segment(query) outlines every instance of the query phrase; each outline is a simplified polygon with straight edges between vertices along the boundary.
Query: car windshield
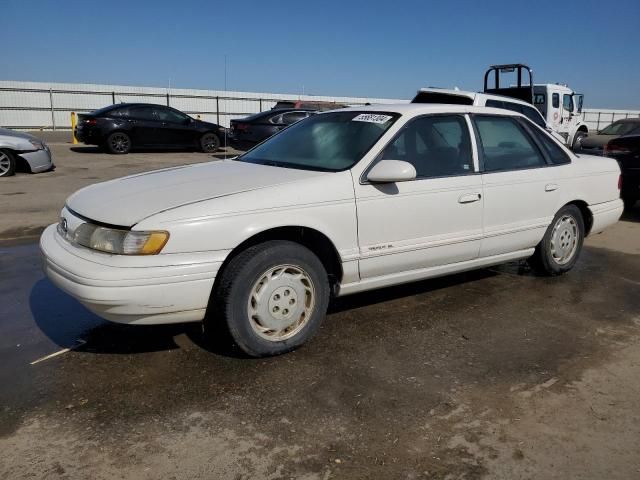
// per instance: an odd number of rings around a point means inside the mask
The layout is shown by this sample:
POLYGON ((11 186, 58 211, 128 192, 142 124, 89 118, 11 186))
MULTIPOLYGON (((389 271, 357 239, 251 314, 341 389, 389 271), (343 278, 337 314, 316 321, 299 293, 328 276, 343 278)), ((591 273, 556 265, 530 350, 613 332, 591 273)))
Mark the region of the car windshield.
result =
POLYGON ((640 128, 640 122, 615 122, 600 131, 600 134, 605 135, 627 135, 640 128))
POLYGON ((350 168, 363 157, 399 117, 397 113, 366 111, 339 111, 316 115, 294 124, 241 156, 236 160, 252 163, 282 167, 324 171, 340 171, 350 168))

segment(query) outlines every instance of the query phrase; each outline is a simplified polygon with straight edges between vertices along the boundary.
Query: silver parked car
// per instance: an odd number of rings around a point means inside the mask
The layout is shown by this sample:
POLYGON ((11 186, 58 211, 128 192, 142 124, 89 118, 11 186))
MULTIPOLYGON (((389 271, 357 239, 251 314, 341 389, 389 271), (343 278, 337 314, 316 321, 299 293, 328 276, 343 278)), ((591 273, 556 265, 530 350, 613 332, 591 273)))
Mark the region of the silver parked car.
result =
POLYGON ((21 163, 28 168, 29 172, 36 173, 54 169, 51 153, 48 146, 41 140, 30 134, 0 128, 0 177, 10 176, 14 174, 17 166, 21 163))

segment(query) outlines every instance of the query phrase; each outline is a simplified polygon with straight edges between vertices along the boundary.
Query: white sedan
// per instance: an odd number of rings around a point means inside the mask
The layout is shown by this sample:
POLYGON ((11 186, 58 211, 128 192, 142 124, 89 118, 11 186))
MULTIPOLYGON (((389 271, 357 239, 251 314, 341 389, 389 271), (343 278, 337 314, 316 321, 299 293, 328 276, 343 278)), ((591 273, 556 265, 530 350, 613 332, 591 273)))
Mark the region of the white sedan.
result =
POLYGON ((166 169, 122 178, 86 187, 68 198, 59 223, 48 227, 40 238, 47 277, 98 315, 118 323, 145 324, 203 321, 210 332, 222 328, 241 349, 251 356, 277 355, 300 346, 317 331, 332 297, 523 259, 550 276, 568 272, 577 261, 585 236, 600 232, 618 220, 624 207, 619 197, 619 167, 614 159, 575 155, 519 113, 483 107, 447 105, 409 104, 350 108, 315 115, 292 126, 236 159, 166 169))

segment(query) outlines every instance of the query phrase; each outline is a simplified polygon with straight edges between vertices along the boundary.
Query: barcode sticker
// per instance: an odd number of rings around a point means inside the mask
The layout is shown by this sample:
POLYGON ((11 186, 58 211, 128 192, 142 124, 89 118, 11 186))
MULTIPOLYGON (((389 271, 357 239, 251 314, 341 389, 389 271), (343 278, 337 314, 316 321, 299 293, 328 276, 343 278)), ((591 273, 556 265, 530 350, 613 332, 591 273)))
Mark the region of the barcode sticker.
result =
POLYGON ((359 114, 351 120, 353 121, 357 121, 381 124, 386 122, 392 118, 392 116, 379 114, 359 114))

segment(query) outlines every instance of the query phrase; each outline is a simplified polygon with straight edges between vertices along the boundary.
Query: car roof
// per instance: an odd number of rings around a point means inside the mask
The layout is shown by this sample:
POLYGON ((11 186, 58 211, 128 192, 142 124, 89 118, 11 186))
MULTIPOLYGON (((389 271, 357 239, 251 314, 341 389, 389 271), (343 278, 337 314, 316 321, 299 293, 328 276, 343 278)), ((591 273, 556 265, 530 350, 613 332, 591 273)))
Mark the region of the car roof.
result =
POLYGON ((506 116, 519 116, 524 117, 524 115, 514 111, 490 107, 467 105, 439 104, 404 103, 402 104, 375 104, 363 106, 356 106, 333 110, 330 112, 343 111, 382 112, 397 113, 403 115, 413 116, 423 114, 452 113, 467 113, 488 114, 506 116))

